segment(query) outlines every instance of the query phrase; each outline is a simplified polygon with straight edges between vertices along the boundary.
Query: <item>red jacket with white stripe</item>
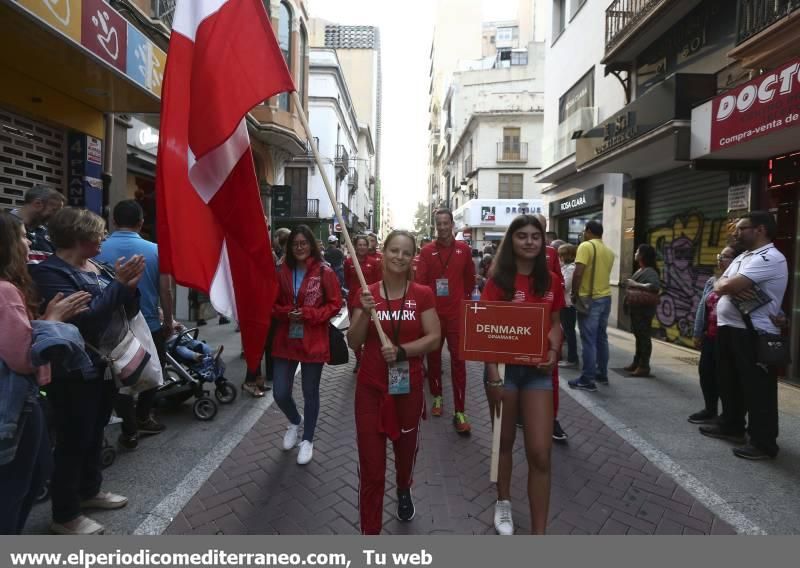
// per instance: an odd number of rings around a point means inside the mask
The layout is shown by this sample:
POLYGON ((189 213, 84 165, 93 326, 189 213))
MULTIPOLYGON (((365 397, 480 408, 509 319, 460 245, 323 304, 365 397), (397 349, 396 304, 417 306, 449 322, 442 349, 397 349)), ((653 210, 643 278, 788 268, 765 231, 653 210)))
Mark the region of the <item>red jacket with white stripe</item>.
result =
POLYGON ((285 262, 278 268, 279 291, 273 310, 276 328, 272 350, 272 356, 290 360, 311 363, 327 363, 330 358, 328 322, 338 313, 342 305, 341 291, 337 277, 331 268, 314 259, 308 259, 306 266, 306 270, 297 298, 297 307, 301 310, 303 317, 303 338, 289 339, 289 313, 295 309, 293 289, 293 270, 285 262))

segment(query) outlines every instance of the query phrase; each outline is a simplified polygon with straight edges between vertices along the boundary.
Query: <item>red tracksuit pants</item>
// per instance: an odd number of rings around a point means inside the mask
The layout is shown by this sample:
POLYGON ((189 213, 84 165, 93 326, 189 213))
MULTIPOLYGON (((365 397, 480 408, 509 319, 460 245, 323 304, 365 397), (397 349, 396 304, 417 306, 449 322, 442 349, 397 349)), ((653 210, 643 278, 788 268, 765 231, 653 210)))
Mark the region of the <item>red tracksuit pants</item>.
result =
MULTIPOLYGON (((466 375, 466 368, 465 361, 459 357, 459 325, 457 319, 440 317, 442 343, 447 340, 451 361, 451 373, 454 401, 454 412, 464 412, 465 407, 466 375)), ((429 387, 432 396, 442 396, 442 384, 441 380, 442 370, 441 352, 443 346, 440 342, 438 349, 427 354, 429 387)))
POLYGON ((380 534, 382 526, 383 502, 385 491, 386 463, 386 445, 387 435, 381 412, 382 404, 393 404, 396 412, 399 437, 393 443, 396 474, 396 484, 398 489, 409 489, 413 481, 413 470, 418 447, 421 421, 424 413, 424 394, 421 388, 413 389, 409 395, 392 396, 388 403, 384 402, 385 394, 369 386, 358 384, 356 388, 355 401, 355 418, 359 460, 359 501, 360 519, 362 534, 380 534))

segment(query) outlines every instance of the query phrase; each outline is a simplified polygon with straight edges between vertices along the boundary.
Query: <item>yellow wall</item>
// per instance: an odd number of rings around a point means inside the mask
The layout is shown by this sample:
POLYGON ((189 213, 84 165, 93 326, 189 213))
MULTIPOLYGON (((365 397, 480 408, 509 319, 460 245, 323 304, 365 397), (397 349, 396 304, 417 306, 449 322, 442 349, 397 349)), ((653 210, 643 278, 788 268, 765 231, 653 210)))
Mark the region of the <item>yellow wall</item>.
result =
POLYGON ((3 79, 3 87, 0 91, 0 103, 29 116, 79 131, 101 139, 104 139, 104 118, 102 113, 70 97, 64 95, 10 68, 0 65, 0 75, 3 79), (40 99, 42 102, 33 102, 40 99))

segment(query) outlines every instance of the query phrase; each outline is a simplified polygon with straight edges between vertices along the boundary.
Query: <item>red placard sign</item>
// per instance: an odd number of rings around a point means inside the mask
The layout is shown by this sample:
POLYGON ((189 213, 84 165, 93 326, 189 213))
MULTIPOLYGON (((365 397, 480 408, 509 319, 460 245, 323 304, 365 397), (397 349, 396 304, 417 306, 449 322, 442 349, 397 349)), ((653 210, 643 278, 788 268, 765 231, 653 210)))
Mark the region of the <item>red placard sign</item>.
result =
POLYGON ((742 143, 778 130, 800 126, 800 59, 796 59, 715 98, 712 105, 711 130, 711 150, 715 151, 742 143))
POLYGON ((461 352, 464 360, 530 365, 539 363, 547 359, 549 348, 548 336, 550 329, 550 304, 541 303, 485 302, 463 301, 460 321, 461 341, 461 352))

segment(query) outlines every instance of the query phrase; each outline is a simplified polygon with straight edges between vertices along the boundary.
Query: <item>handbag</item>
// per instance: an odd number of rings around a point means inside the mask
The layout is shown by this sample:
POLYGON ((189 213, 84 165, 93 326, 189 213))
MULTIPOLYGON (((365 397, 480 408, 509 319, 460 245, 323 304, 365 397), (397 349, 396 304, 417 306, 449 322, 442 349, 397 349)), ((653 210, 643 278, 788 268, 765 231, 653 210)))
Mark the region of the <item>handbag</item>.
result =
POLYGON ((656 291, 651 291, 647 289, 628 287, 625 293, 625 301, 629 306, 642 307, 653 307, 658 306, 660 299, 659 293, 656 291))
POLYGON ((596 247, 590 240, 589 242, 593 249, 593 262, 591 274, 589 297, 582 297, 578 295, 574 303, 574 306, 577 312, 582 315, 589 315, 591 308, 594 282, 595 278, 596 262, 596 247))
POLYGON ((124 308, 121 308, 126 330, 122 338, 110 352, 105 353, 87 342, 86 346, 99 355, 102 360, 106 363, 113 379, 119 389, 128 389, 125 394, 134 394, 158 387, 163 384, 163 375, 160 362, 148 326, 140 311, 131 320, 127 319, 124 308))
MULTIPOLYGON (((330 357, 328 363, 331 366, 343 365, 349 363, 349 349, 343 332, 330 321, 328 322, 329 348, 330 357)), ((323 303, 327 303, 327 296, 322 278, 324 269, 320 268, 320 286, 322 290, 323 303)))
POLYGON ((763 365, 775 367, 784 367, 791 362, 791 355, 789 343, 789 338, 777 334, 767 333, 761 333, 755 330, 751 318, 749 314, 744 314, 743 317, 744 322, 750 332, 756 336, 756 356, 757 362, 763 365))

